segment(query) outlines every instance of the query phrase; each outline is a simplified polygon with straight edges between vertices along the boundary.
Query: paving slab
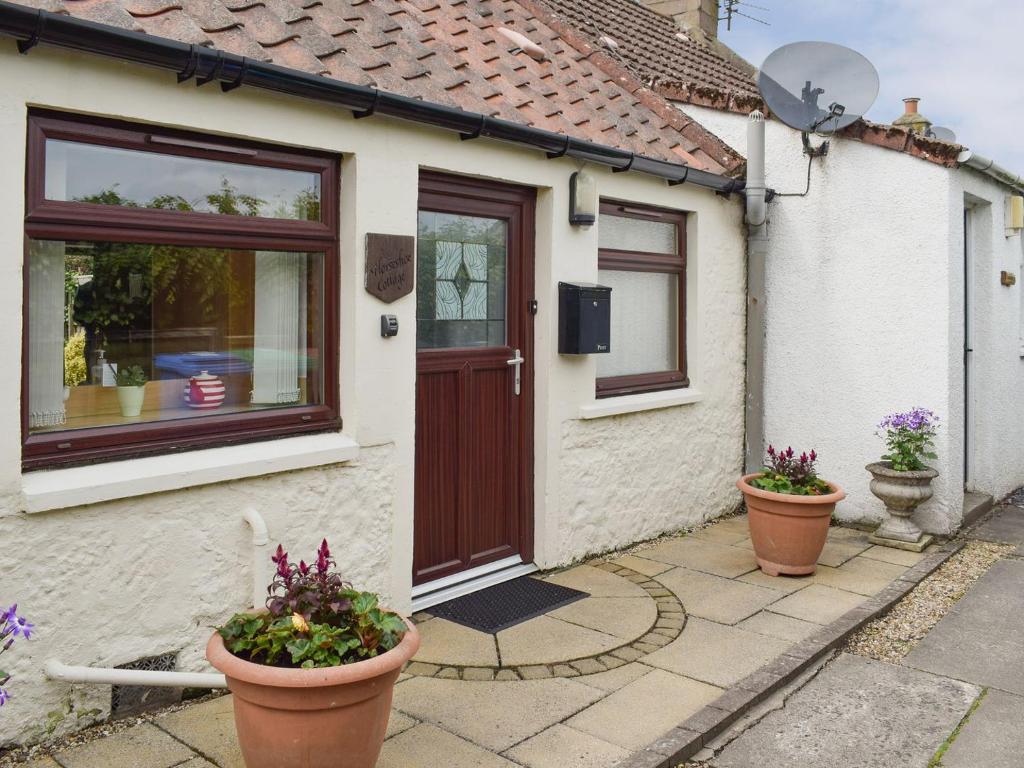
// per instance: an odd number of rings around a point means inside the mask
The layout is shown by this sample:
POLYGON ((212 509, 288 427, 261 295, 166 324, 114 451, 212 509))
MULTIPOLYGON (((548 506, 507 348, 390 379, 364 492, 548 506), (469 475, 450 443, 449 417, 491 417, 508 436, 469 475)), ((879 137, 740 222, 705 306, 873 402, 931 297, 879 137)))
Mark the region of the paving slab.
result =
POLYGON ((646 596, 642 598, 589 598, 577 601, 548 613, 550 617, 592 629, 630 641, 635 639, 646 633, 653 625, 657 618, 657 605, 652 598, 646 596))
POLYGON ((758 568, 752 552, 742 548, 686 537, 665 542, 640 553, 642 557, 728 578, 734 578, 758 568))
POLYGON ((223 768, 246 768, 237 740, 233 710, 233 696, 226 695, 160 717, 153 721, 155 725, 214 761, 223 768))
POLYGON ((973 529, 968 532, 968 538, 989 541, 1019 544, 1024 544, 1024 508, 1010 505, 1003 505, 995 508, 989 517, 973 529))
POLYGON ((592 597, 646 597, 647 593, 636 584, 622 577, 601 569, 586 565, 582 565, 545 577, 545 580, 588 593, 592 597))
POLYGON ((658 579, 681 599, 687 614, 726 624, 735 624, 752 615, 781 597, 778 591, 681 567, 660 575, 658 579))
MULTIPOLYGON (((581 684, 572 679, 556 678, 515 682, 466 682, 432 678, 413 678, 395 688, 394 707, 415 719, 434 724, 483 747, 500 752, 546 729, 604 697, 605 693, 599 689, 581 684)), ((417 731, 418 726, 396 737, 389 744, 417 731)))
POLYGON ((941 768, 1019 768, 1024 760, 1024 729, 1020 728, 1024 720, 1024 697, 990 689, 963 727, 956 739, 942 758, 941 768))
POLYGON ((772 605, 771 611, 795 618, 824 625, 831 623, 866 599, 863 595, 855 594, 821 584, 812 584, 801 590, 791 594, 772 605))
POLYGON ((393 709, 390 713, 388 725, 385 737, 387 739, 391 738, 417 725, 418 721, 408 716, 403 713, 393 709))
POLYGON ((152 724, 146 723, 109 737, 84 744, 56 754, 55 758, 65 768, 111 768, 115 766, 137 766, 141 768, 170 768, 196 756, 195 752, 152 724))
POLYGON ((799 590, 813 583, 811 576, 791 576, 787 575, 769 576, 759 569, 738 577, 737 581, 771 589, 780 592, 788 594, 799 590))
POLYGON ((586 675, 575 679, 576 681, 609 693, 619 689, 650 672, 653 668, 641 663, 633 662, 599 673, 586 675))
POLYGON ((915 565, 936 549, 935 545, 919 553, 885 546, 875 545, 861 553, 861 557, 909 567, 915 565))
POLYGON ((643 663, 721 687, 727 687, 737 682, 786 650, 793 644, 787 641, 704 620, 696 617, 691 617, 681 635, 670 644, 644 658, 643 663))
POLYGON ((794 643, 802 641, 821 629, 820 625, 764 610, 757 613, 737 625, 740 629, 789 641, 794 643))
POLYGON ((647 576, 655 577, 659 574, 673 568, 671 564, 663 563, 634 555, 625 555, 612 561, 614 564, 622 566, 647 576))
POLYGON ((745 527, 741 530, 730 529, 717 524, 709 527, 695 531, 689 535, 693 538, 709 541, 722 544, 731 545, 737 544, 749 538, 749 532, 745 527))
POLYGON ((515 764, 497 755, 439 728, 423 723, 385 742, 376 768, 447 768, 515 768, 515 764))
POLYGON ((566 721, 566 725, 631 750, 641 749, 717 698, 723 692, 720 688, 661 670, 654 670, 566 721))
POLYGON ((529 768, 607 768, 629 756, 629 750, 594 736, 564 725, 558 724, 507 751, 506 755, 520 764, 529 768))
POLYGON ((1005 559, 995 563, 914 649, 904 660, 907 665, 1024 696, 1024 561, 1005 559))
POLYGON ((893 564, 856 555, 838 567, 820 565, 811 577, 812 583, 824 585, 867 596, 877 594, 906 572, 908 566, 893 564))
POLYGON ((417 626, 421 637, 421 646, 413 661, 443 665, 478 666, 496 666, 498 662, 497 650, 493 635, 469 628, 442 618, 433 618, 417 626))
POLYGON ((844 653, 786 701, 785 707, 771 713, 729 745, 712 762, 716 768, 912 768, 924 768, 940 744, 954 730, 981 690, 976 686, 844 653))
POLYGON ((831 567, 838 567, 872 546, 865 533, 862 540, 855 538, 845 538, 828 540, 824 546, 821 554, 818 559, 819 564, 831 567))
POLYGON ((547 664, 604 653, 623 645, 622 638, 543 615, 502 631, 496 635, 502 663, 507 666, 547 664))

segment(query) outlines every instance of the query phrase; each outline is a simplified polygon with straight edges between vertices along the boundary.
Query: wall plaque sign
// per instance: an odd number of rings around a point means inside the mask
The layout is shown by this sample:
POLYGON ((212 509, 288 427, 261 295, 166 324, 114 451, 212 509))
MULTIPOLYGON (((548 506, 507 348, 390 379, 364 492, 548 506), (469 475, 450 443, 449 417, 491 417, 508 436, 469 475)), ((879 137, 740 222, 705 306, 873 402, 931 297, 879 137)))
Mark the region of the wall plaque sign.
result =
POLYGON ((365 288, 369 293, 386 303, 391 303, 413 291, 415 275, 415 262, 414 258, 415 238, 411 236, 393 235, 368 233, 366 239, 365 288))

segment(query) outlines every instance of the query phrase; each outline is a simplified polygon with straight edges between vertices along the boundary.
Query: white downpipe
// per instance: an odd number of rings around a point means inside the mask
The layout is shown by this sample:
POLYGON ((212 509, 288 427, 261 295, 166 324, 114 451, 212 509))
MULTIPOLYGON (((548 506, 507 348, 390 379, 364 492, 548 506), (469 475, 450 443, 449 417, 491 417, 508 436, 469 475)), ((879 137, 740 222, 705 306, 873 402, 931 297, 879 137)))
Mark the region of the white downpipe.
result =
POLYGON ((252 538, 253 552, 252 559, 253 577, 252 608, 261 608, 265 603, 267 586, 270 582, 268 572, 268 564, 270 560, 268 551, 269 538, 268 529, 262 515, 253 508, 249 507, 243 510, 243 517, 252 529, 252 538))
POLYGON ((764 383, 766 319, 765 274, 769 248, 767 216, 765 156, 765 121, 762 113, 755 111, 749 115, 747 142, 746 222, 748 226, 747 269, 747 336, 746 359, 745 458, 746 472, 755 472, 761 467, 764 447, 764 383))
MULTIPOLYGON (((48 679, 74 683, 185 688, 227 688, 224 675, 213 673, 197 673, 170 671, 153 671, 66 665, 56 659, 49 659, 44 666, 45 674, 48 679)), ((268 582, 266 573, 269 557, 266 551, 269 541, 268 529, 262 515, 253 508, 245 508, 241 514, 252 530, 253 564, 253 606, 263 606, 266 586, 268 582)))
POLYGON ((133 686, 189 688, 226 688, 227 684, 224 675, 213 673, 195 673, 168 671, 150 671, 66 665, 55 659, 49 659, 45 665, 46 678, 67 682, 133 686))

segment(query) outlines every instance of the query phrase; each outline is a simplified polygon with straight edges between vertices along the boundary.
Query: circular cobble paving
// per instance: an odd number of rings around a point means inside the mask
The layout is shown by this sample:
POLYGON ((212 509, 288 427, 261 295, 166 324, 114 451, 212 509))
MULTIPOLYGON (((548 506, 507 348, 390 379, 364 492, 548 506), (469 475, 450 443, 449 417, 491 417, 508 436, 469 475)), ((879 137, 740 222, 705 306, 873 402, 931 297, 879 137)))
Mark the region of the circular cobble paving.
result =
POLYGON ((602 673, 638 660, 670 643, 680 635, 686 623, 686 614, 678 597, 656 579, 611 562, 600 560, 585 563, 635 583, 655 602, 657 614, 654 623, 638 638, 597 654, 567 659, 551 663, 490 666, 458 665, 443 665, 414 661, 407 664, 403 671, 407 675, 471 681, 509 681, 542 679, 555 677, 570 678, 602 673))

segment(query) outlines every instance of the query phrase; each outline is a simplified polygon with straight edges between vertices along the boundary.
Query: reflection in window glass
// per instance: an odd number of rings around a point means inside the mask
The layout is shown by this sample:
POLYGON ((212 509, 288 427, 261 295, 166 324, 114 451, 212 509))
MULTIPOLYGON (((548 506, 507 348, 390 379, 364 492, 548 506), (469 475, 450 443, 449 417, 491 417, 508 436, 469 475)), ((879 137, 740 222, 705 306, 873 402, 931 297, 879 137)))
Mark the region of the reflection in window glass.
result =
POLYGON ((46 143, 45 197, 50 200, 94 203, 130 207, 313 221, 320 221, 320 175, 315 172, 292 170, 48 139, 46 143))
POLYGON ((676 370, 678 366, 678 287, 679 279, 677 274, 601 269, 598 274, 600 283, 612 288, 610 353, 597 355, 597 373, 599 378, 676 370))
POLYGON ((323 254, 104 242, 31 240, 29 255, 29 429, 33 432, 153 422, 321 403, 323 254))
POLYGON ((417 342, 419 348, 440 348, 490 346, 503 346, 505 342, 505 325, 507 224, 502 220, 420 211, 417 263, 417 342))

